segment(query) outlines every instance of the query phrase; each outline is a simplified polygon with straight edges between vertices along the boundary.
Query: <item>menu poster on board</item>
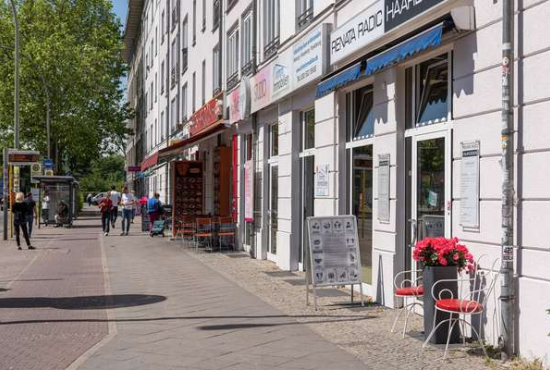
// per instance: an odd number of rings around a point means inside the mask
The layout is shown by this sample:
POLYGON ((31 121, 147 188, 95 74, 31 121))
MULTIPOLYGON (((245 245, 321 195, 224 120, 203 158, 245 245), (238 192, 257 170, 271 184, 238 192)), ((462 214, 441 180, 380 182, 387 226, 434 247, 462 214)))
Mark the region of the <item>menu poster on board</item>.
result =
POLYGON ((380 154, 378 157, 378 220, 384 222, 390 222, 390 154, 380 154))
POLYGON ((352 284, 358 284, 362 281, 361 277, 360 260, 358 240, 357 225, 355 216, 350 215, 346 216, 318 217, 312 217, 308 218, 308 225, 310 252, 310 264, 311 280, 314 286, 347 285, 352 284))
POLYGON ((184 219, 187 216, 203 215, 203 163, 199 161, 177 161, 174 166, 174 201, 173 218, 174 222, 184 219))
POLYGON ((479 228, 479 208, 480 186, 480 144, 477 140, 476 142, 462 143, 461 179, 460 185, 461 189, 461 200, 460 223, 463 227, 472 228, 479 228))

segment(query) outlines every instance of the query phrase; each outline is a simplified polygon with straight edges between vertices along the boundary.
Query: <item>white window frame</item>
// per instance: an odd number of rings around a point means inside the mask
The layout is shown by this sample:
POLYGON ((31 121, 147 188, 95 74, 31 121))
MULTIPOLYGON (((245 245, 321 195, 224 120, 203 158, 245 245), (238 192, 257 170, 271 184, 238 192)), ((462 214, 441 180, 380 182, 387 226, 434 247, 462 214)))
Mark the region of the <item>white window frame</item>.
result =
POLYGON ((212 77, 213 78, 212 83, 212 87, 213 91, 218 91, 221 89, 220 82, 220 61, 219 44, 218 44, 214 47, 213 52, 212 68, 213 72, 212 77))
POLYGON ((264 47, 270 43, 277 38, 280 34, 280 0, 263 0, 264 10, 263 14, 264 22, 263 33, 264 47))
POLYGON ((227 75, 229 79, 239 72, 239 27, 235 26, 228 34, 227 39, 227 75))
POLYGON ((181 95, 182 99, 182 120, 187 120, 188 118, 187 102, 188 96, 188 86, 187 81, 182 87, 182 91, 181 95))
POLYGON ((249 63, 253 61, 253 36, 254 32, 253 25, 253 11, 248 11, 242 18, 242 59, 241 57, 242 62, 241 69, 249 63))

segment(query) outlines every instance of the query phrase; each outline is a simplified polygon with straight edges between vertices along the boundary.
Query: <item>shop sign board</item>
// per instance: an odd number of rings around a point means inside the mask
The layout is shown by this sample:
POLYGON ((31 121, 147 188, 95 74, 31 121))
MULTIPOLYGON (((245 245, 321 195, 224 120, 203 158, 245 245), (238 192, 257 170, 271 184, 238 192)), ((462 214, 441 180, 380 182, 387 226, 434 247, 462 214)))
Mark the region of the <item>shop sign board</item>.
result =
POLYGON ((222 102, 219 96, 214 98, 208 102, 197 111, 189 120, 189 131, 191 137, 202 131, 217 122, 221 119, 222 113, 222 102))
POLYGON ((243 77, 240 83, 239 88, 235 89, 228 95, 228 99, 229 113, 230 125, 246 119, 250 113, 250 81, 248 77, 243 77))
POLYGON ((245 216, 245 222, 254 222, 254 206, 253 201, 254 191, 254 169, 252 160, 248 160, 245 164, 245 171, 244 175, 245 187, 245 213, 244 218, 245 216))
POLYGON ((141 166, 128 166, 127 169, 128 172, 140 172, 141 170, 141 166))
POLYGON ((480 185, 480 144, 477 140, 476 142, 462 143, 461 179, 460 185, 461 187, 460 203, 461 207, 460 214, 460 223, 463 227, 470 228, 479 228, 479 207, 480 185))
POLYGON ((347 22, 332 33, 330 39, 330 44, 331 64, 337 63, 350 55, 384 35, 384 2, 380 0, 347 22))
POLYGON ((293 79, 293 89, 297 89, 311 82, 325 74, 328 70, 328 61, 327 48, 329 24, 322 24, 295 43, 293 50, 293 67, 292 71, 293 79))
POLYGON ((309 243, 309 268, 307 272, 307 285, 312 282, 315 296, 315 286, 350 285, 359 284, 361 290, 362 272, 360 266, 360 255, 356 217, 351 215, 343 216, 319 217, 311 217, 307 218, 309 243))
POLYGON ((53 160, 47 158, 42 160, 44 161, 42 162, 44 169, 53 169, 54 165, 53 160))
POLYGON ((382 222, 390 222, 390 154, 379 154, 378 157, 378 195, 377 193, 378 201, 378 220, 382 222))
POLYGON ((329 164, 324 164, 317 166, 316 176, 315 189, 315 197, 329 197, 329 164))
POLYGON ((408 21, 432 8, 441 3, 442 3, 448 0, 384 0, 385 26, 384 25, 385 33, 400 26, 408 21))
POLYGON ((39 181, 34 179, 42 175, 42 167, 41 163, 35 163, 31 165, 31 182, 36 183, 39 181))
POLYGON ((263 68, 255 75, 251 79, 250 86, 251 84, 251 112, 253 113, 258 111, 267 106, 271 103, 271 76, 272 64, 270 63, 263 68))
POLYGON ((8 156, 8 163, 11 165, 17 165, 22 166, 31 165, 34 163, 39 162, 40 153, 36 151, 28 151, 10 150, 8 156))
POLYGON ((293 57, 291 49, 287 49, 282 52, 274 62, 272 68, 272 99, 275 100, 280 98, 292 91, 292 81, 291 76, 293 65, 293 57))

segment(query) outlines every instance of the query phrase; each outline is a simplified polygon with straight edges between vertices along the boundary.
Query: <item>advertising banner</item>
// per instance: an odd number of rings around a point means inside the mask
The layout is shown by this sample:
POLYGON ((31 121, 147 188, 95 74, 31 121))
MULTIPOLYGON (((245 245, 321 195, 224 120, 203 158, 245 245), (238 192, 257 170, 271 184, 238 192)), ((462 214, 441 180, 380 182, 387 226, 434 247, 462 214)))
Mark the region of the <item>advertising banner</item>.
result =
POLYGON ((295 43, 293 50, 293 89, 299 88, 319 78, 328 71, 328 61, 327 48, 329 24, 324 24, 312 31, 295 43))
POLYGON ((329 197, 329 164, 318 165, 317 169, 315 187, 315 197, 329 197))
POLYGON ((390 154, 380 154, 378 157, 378 220, 382 222, 390 222, 390 154))
POLYGON ((251 78, 251 112, 253 113, 265 107, 271 103, 271 92, 272 88, 271 83, 271 76, 272 64, 270 63, 259 71, 258 73, 251 78))
POLYGON ((433 7, 447 0, 384 0, 385 12, 385 33, 395 28, 396 28, 433 7))
POLYGON ((253 202, 254 190, 254 169, 252 160, 248 160, 245 164, 245 172, 244 176, 245 186, 245 222, 254 222, 254 206, 253 202))

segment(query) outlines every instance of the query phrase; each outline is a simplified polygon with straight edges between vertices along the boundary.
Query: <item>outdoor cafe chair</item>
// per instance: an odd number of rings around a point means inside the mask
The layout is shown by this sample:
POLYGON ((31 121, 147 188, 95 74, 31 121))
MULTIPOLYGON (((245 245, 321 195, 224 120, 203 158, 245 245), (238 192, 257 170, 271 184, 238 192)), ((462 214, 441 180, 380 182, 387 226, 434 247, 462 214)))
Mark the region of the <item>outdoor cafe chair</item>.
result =
POLYGON ((422 270, 406 270, 395 275, 394 282, 394 296, 403 299, 403 307, 399 309, 398 314, 397 314, 390 332, 395 333, 395 329, 398 322, 402 315, 405 314, 405 320, 402 332, 402 337, 404 338, 407 328, 410 314, 414 314, 414 310, 416 306, 422 307, 422 302, 418 299, 424 295, 424 288, 422 284, 422 270), (417 275, 415 279, 412 278, 413 274, 417 275))
MULTIPOLYGON (((481 337, 481 328, 483 316, 486 312, 488 298, 492 294, 498 277, 499 272, 495 269, 500 261, 498 258, 494 260, 490 269, 486 270, 481 269, 479 263, 480 257, 473 273, 466 278, 450 279, 443 279, 438 281, 433 285, 431 294, 433 295, 435 302, 435 309, 433 329, 426 339, 422 347, 425 348, 436 331, 447 322, 449 327, 443 360, 447 355, 449 343, 453 329, 456 324, 462 324, 462 328, 469 326, 477 339, 486 357, 488 357, 486 349, 481 337), (458 295, 455 297, 453 293, 448 289, 443 289, 436 297, 435 292, 438 285, 446 282, 456 282, 458 285, 458 295), (444 320, 435 325, 438 312, 446 313, 450 314, 448 319, 444 320), (472 322, 465 319, 469 316, 471 320, 475 316, 479 316, 479 326, 477 331, 472 322)), ((463 340, 463 344, 466 344, 465 330, 462 330, 463 340)))
POLYGON ((180 238, 183 248, 187 241, 187 245, 192 245, 194 241, 194 236, 196 229, 196 225, 192 216, 185 216, 177 222, 177 227, 176 234, 176 238, 180 238))
POLYGON ((209 217, 201 217, 196 219, 196 227, 194 237, 195 251, 197 251, 201 241, 206 242, 205 251, 212 251, 213 228, 212 219, 209 217))
POLYGON ((218 233, 220 252, 223 248, 223 244, 224 238, 226 241, 226 245, 230 245, 232 250, 235 251, 235 239, 236 229, 235 224, 232 217, 221 217, 219 221, 219 226, 218 233), (227 243, 227 240, 230 240, 230 243, 227 243))

